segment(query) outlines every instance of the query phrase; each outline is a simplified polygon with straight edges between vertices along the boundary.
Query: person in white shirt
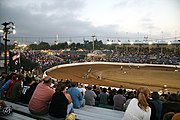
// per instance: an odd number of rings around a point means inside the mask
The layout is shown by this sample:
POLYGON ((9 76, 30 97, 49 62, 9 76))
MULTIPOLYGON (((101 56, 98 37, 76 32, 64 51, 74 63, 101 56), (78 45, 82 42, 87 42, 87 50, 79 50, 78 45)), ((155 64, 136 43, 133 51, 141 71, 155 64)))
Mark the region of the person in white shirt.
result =
POLYGON ((123 120, 150 120, 151 113, 151 109, 148 104, 147 100, 149 99, 150 95, 150 90, 148 88, 144 87, 140 87, 137 91, 137 93, 136 98, 133 98, 130 102, 128 106, 122 119, 123 120))

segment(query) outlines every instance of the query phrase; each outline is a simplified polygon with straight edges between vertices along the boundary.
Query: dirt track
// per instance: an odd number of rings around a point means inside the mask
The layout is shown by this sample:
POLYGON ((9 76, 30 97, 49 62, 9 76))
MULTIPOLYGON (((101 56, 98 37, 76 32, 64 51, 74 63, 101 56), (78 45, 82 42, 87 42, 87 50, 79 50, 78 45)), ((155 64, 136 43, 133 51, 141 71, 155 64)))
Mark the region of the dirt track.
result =
POLYGON ((71 79, 74 81, 91 84, 101 85, 105 86, 120 87, 121 85, 126 88, 129 88, 136 89, 140 86, 147 86, 152 90, 154 90, 158 91, 162 89, 164 85, 167 85, 167 90, 173 92, 180 91, 180 72, 175 72, 174 70, 176 69, 172 68, 160 67, 140 67, 140 69, 137 68, 137 66, 132 66, 131 68, 128 66, 123 66, 123 70, 121 70, 120 66, 116 65, 105 65, 96 64, 92 65, 84 65, 74 66, 62 68, 57 69, 47 73, 49 75, 59 80, 62 79, 71 79), (91 67, 91 71, 89 75, 89 78, 87 79, 82 78, 83 76, 91 67), (98 75, 100 75, 101 73, 102 80, 98 80, 96 79, 98 75))

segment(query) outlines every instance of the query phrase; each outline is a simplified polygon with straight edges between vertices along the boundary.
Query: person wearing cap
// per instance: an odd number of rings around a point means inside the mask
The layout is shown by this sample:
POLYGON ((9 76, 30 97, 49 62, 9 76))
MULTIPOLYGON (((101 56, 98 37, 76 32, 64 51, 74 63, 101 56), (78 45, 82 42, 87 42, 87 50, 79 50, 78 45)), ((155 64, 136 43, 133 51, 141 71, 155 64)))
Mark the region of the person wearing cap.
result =
POLYGON ((52 97, 52 96, 55 92, 55 90, 51 88, 50 89, 51 82, 52 84, 52 79, 48 76, 46 76, 43 80, 43 82, 38 84, 29 102, 29 103, 28 107, 30 112, 33 114, 41 115, 46 114, 48 113, 49 105, 51 101, 52 97))

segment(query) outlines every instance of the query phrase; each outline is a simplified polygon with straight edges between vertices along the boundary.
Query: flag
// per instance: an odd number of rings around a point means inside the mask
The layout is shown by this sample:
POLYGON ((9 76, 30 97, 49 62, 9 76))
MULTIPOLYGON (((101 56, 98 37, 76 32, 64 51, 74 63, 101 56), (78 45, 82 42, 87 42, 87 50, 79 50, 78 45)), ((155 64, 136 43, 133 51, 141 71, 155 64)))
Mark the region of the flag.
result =
POLYGON ((12 51, 9 51, 9 61, 10 71, 12 71, 19 70, 20 66, 20 53, 12 51))
POLYGON ((20 58, 20 54, 17 54, 13 56, 12 59, 13 61, 19 58, 20 58))

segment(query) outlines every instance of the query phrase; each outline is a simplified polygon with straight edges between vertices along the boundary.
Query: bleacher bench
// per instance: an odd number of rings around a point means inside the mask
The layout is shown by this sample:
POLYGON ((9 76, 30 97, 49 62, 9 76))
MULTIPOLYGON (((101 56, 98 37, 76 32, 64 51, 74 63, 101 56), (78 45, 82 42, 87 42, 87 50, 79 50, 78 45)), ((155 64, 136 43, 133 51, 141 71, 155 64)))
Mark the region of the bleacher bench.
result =
MULTIPOLYGON (((121 120, 124 114, 124 112, 120 111, 119 111, 108 109, 97 107, 96 107, 85 105, 86 106, 79 109, 74 109, 76 116, 77 114, 77 119, 84 120, 121 120)), ((13 111, 14 109, 13 115, 15 111, 15 113, 30 117, 33 119, 44 120, 51 120, 51 117, 48 115, 40 115, 42 116, 35 115, 31 113, 30 112, 27 106, 25 106, 13 103, 6 101, 4 101, 8 104, 6 105, 12 105, 13 107, 13 111)), ((26 120, 25 117, 24 119, 26 120)))

